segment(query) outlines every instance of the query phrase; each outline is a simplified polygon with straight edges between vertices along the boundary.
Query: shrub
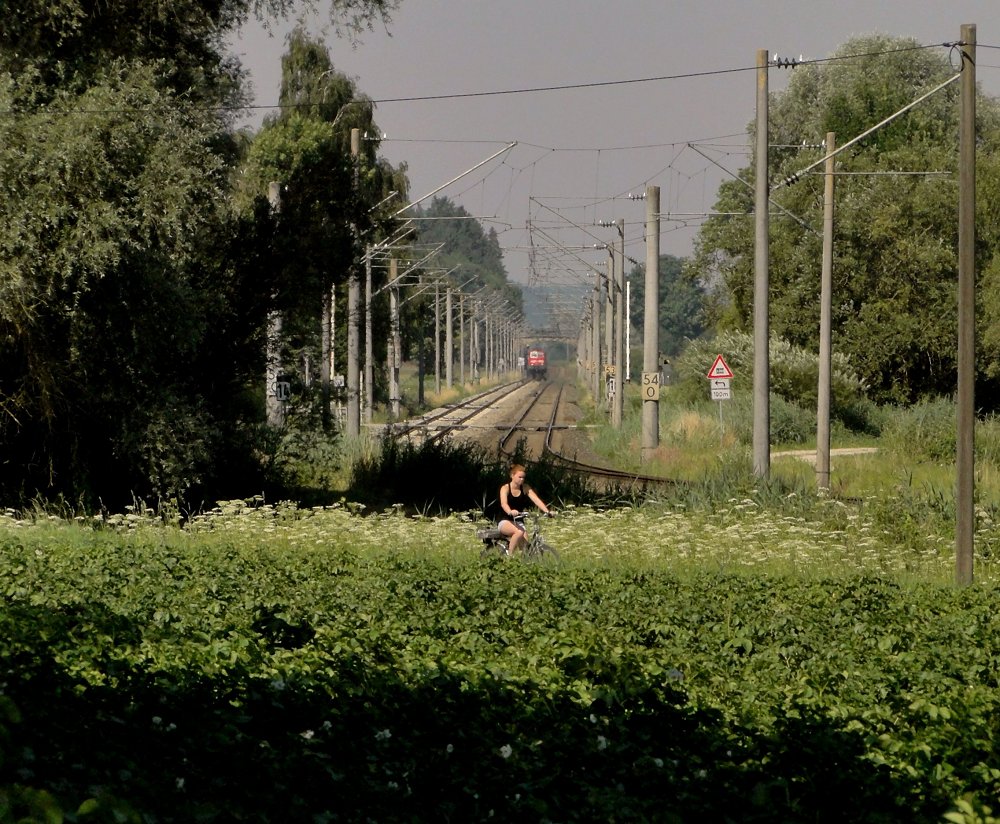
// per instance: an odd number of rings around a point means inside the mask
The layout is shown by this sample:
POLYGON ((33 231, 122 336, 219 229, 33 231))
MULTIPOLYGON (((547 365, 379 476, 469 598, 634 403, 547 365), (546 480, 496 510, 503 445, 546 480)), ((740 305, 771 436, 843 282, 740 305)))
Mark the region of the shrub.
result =
MULTIPOLYGON (((681 402, 704 400, 708 392, 706 374, 718 353, 722 352, 734 373, 732 384, 734 392, 751 396, 752 390, 754 356, 752 335, 740 332, 727 332, 711 340, 693 340, 675 362, 675 392, 681 402)), ((770 389, 772 394, 787 403, 815 413, 818 393, 818 355, 777 338, 772 338, 770 344, 770 389)), ((864 397, 865 386, 842 353, 833 353, 831 360, 831 419, 839 420, 848 430, 869 432, 875 425, 869 417, 874 415, 874 407, 864 397)), ((797 417, 797 413, 789 413, 791 417, 797 417)))
POLYGON ((987 462, 995 466, 1000 466, 1000 418, 993 414, 986 418, 977 425, 975 436, 977 459, 987 462))
MULTIPOLYGON (((812 438, 816 427, 816 417, 815 410, 807 410, 773 393, 770 397, 770 438, 772 443, 795 444, 807 442, 812 438)), ((751 393, 747 391, 739 394, 729 401, 723 402, 722 419, 721 425, 724 432, 743 444, 750 445, 753 441, 753 406, 751 393)))
POLYGON ((884 428, 882 442, 885 448, 912 461, 951 461, 955 458, 957 417, 955 401, 939 397, 924 400, 907 409, 897 408, 889 417, 884 428))
POLYGON ((484 495, 491 494, 498 485, 496 478, 508 474, 498 458, 489 456, 483 448, 469 443, 460 443, 450 440, 413 442, 386 435, 375 454, 361 457, 353 466, 349 494, 352 500, 377 507, 399 504, 424 512, 431 510, 440 511, 467 510, 483 506, 484 495))

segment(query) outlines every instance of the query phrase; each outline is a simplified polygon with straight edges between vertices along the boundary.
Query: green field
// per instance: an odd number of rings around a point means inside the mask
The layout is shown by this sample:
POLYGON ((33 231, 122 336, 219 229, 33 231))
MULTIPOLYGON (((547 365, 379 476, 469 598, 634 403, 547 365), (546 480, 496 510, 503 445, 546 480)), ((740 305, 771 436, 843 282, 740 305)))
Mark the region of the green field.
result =
POLYGON ((692 511, 668 503, 610 510, 572 507, 544 526, 563 559, 557 568, 479 560, 472 522, 463 516, 410 518, 395 514, 361 516, 345 506, 310 510, 231 501, 180 526, 137 511, 105 519, 3 518, 0 528, 1 649, 4 664, 0 820, 202 821, 900 821, 988 821, 985 809, 1000 793, 997 738, 1000 619, 992 561, 981 555, 974 587, 955 588, 948 533, 903 542, 880 510, 830 501, 795 504, 779 515, 751 497, 692 511))

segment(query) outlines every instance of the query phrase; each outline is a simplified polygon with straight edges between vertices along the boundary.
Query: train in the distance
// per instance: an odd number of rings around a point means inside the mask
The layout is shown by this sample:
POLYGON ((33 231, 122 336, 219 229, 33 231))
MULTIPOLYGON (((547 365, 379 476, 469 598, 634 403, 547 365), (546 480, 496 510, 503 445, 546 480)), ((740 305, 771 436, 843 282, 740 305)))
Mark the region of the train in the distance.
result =
POLYGON ((544 349, 537 347, 532 347, 527 350, 525 362, 526 366, 526 373, 528 378, 538 380, 545 379, 547 375, 546 354, 544 349))

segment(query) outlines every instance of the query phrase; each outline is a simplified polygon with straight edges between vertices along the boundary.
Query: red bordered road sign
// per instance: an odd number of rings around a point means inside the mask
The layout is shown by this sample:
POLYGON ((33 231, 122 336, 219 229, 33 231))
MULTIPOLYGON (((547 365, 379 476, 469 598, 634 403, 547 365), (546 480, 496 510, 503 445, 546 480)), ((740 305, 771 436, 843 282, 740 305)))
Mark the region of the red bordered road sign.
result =
POLYGON ((728 378, 730 379, 734 377, 733 373, 721 354, 718 354, 712 366, 707 375, 708 379, 721 378, 728 378))

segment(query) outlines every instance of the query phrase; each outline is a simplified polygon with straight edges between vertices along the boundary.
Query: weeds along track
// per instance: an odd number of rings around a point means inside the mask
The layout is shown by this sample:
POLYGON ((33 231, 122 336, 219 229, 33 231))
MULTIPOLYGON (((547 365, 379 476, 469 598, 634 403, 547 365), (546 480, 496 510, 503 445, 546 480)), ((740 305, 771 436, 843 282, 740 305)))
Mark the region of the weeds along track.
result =
POLYGON ((686 486, 684 482, 660 476, 649 475, 588 463, 569 457, 553 448, 548 437, 545 445, 546 451, 564 466, 588 476, 606 489, 613 489, 623 493, 660 488, 682 488, 686 486))
POLYGON ((531 396, 528 402, 519 412, 515 421, 505 429, 499 440, 498 446, 500 453, 513 458, 513 448, 523 440, 525 452, 539 457, 543 454, 557 424, 564 385, 552 380, 546 380, 538 383, 537 389, 531 396))

